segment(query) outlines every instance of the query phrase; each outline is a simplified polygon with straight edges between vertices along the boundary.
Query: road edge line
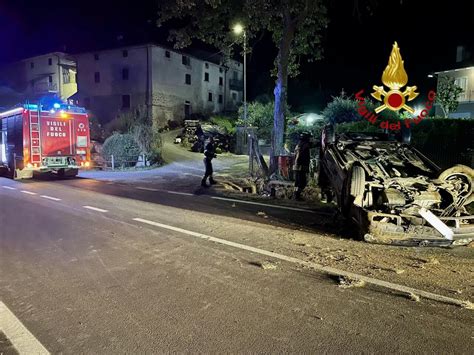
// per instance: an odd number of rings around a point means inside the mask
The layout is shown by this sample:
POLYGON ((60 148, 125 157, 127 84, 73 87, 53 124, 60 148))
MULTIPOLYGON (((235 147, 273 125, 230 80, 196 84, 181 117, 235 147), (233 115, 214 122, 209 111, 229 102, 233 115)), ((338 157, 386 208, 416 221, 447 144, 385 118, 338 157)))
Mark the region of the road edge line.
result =
POLYGON ((216 196, 211 196, 211 199, 226 201, 239 203, 255 205, 273 208, 289 210, 302 212, 316 214, 321 214, 321 212, 315 211, 313 210, 294 207, 286 206, 274 205, 257 202, 228 198, 216 196))
POLYGON ((424 298, 443 303, 459 306, 469 310, 470 301, 465 301, 405 286, 342 270, 331 267, 327 267, 313 262, 303 260, 277 253, 254 247, 218 238, 176 227, 140 218, 133 218, 133 220, 139 222, 185 234, 221 244, 249 251, 254 253, 263 255, 289 262, 306 266, 320 272, 333 276, 340 276, 364 281, 365 283, 380 287, 393 291, 401 292, 406 295, 414 294, 424 298))
POLYGON ((4 303, 0 301, 0 329, 12 344, 17 352, 21 354, 51 354, 28 329, 23 324, 4 303))

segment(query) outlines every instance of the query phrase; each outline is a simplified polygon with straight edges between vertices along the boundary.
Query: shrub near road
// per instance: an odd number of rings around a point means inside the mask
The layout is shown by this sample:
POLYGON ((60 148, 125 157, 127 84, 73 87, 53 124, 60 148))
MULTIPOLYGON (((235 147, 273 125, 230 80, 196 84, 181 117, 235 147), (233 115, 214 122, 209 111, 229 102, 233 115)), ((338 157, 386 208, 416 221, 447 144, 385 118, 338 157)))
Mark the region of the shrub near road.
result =
POLYGON ((140 149, 134 138, 131 134, 120 134, 116 133, 106 139, 103 146, 102 151, 102 156, 107 162, 111 162, 111 157, 113 154, 115 166, 122 167, 132 167, 137 163, 139 154, 140 154, 140 149))

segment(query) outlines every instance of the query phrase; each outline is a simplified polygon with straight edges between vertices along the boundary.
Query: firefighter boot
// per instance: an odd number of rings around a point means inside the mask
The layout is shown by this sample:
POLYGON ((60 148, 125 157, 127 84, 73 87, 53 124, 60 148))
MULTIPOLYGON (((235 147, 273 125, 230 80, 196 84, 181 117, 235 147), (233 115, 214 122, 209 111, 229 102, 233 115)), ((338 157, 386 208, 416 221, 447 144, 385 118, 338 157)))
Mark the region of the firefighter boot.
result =
POLYGON ((211 176, 209 180, 210 184, 213 185, 217 184, 218 183, 214 180, 212 176, 211 176))
POLYGON ((202 187, 208 187, 208 185, 206 183, 206 179, 202 179, 201 184, 202 187))

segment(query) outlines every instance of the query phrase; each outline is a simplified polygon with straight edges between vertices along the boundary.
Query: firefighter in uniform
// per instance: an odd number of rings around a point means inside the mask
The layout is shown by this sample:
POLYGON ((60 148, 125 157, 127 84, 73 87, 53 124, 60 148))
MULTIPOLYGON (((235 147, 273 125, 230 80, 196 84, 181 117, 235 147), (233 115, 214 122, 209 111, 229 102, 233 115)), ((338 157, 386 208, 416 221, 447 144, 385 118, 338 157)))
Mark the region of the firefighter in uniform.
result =
POLYGON ((204 162, 205 169, 205 173, 203 178, 201 182, 201 186, 205 187, 209 187, 206 183, 207 178, 209 178, 209 183, 212 185, 216 184, 216 181, 214 180, 212 175, 213 173, 212 159, 217 157, 215 150, 214 141, 213 137, 209 137, 209 141, 205 147, 204 154, 205 156, 203 160, 204 162))
POLYGON ((299 141, 295 149, 295 159, 293 169, 294 170, 295 182, 294 198, 297 200, 301 200, 301 194, 307 184, 307 174, 309 173, 310 161, 310 150, 312 147, 310 140, 310 133, 304 133, 300 135, 299 141))

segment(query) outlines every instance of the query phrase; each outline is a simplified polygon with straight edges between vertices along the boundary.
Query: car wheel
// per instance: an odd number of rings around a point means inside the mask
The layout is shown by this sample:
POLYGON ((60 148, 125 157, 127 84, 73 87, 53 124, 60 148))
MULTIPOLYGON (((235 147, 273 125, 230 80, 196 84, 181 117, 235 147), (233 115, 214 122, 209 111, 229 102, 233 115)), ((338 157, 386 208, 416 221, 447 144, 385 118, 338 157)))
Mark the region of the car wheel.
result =
POLYGON ((360 166, 357 165, 352 167, 350 186, 350 195, 354 197, 360 196, 361 195, 363 196, 365 188, 365 173, 364 169, 360 166))
POLYGON ((438 179, 444 181, 448 181, 452 179, 461 178, 464 183, 468 185, 468 191, 464 193, 466 199, 465 206, 473 202, 474 202, 474 169, 464 165, 459 164, 445 170, 440 174, 438 179))

